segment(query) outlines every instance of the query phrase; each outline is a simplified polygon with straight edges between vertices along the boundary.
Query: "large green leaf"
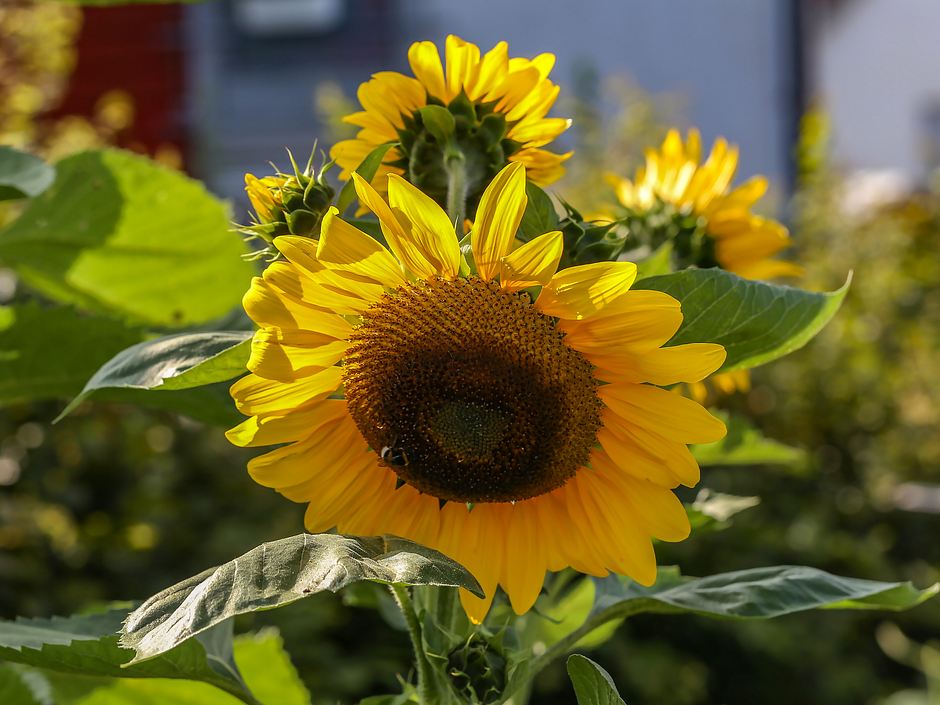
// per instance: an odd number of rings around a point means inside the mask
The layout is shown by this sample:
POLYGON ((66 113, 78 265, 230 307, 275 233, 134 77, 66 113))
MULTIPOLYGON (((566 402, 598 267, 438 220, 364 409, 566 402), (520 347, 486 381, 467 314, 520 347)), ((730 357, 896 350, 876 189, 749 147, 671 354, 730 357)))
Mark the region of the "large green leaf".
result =
POLYGON ((793 465, 802 462, 805 458, 805 452, 801 449, 792 447, 775 440, 766 437, 743 417, 711 411, 725 422, 727 430, 725 437, 713 443, 690 446, 690 450, 700 465, 709 466, 793 465))
POLYGON ((264 544, 230 562, 202 573, 167 589, 150 598, 130 615, 122 632, 122 643, 136 650, 135 663, 158 656, 219 623, 239 614, 282 606, 325 590, 336 591, 351 583, 362 580, 413 585, 460 586, 482 596, 479 584, 467 570, 442 554, 413 542, 395 537, 360 537, 329 534, 303 534, 264 544))
POLYGON ((840 289, 827 293, 812 292, 790 287, 743 279, 724 270, 713 269, 691 269, 641 280, 633 288, 658 290, 670 294, 681 302, 684 322, 668 345, 696 342, 713 342, 722 344, 728 353, 722 371, 750 368, 764 364, 801 348, 820 331, 837 312, 850 286, 851 275, 840 289))
POLYGON ((13 267, 25 282, 51 298, 98 312, 121 316, 133 322, 178 327, 204 322, 220 316, 239 304, 254 269, 240 257, 245 252, 240 238, 231 230, 224 204, 206 192, 201 184, 140 156, 114 149, 80 153, 58 162, 55 184, 30 202, 20 217, 0 233, 0 260, 13 267))
MULTIPOLYGON (((124 392, 108 396, 112 400, 147 403, 164 401, 152 399, 155 395, 164 396, 167 391, 192 390, 190 395, 169 395, 162 407, 192 414, 191 399, 204 398, 207 404, 217 403, 213 393, 197 394, 195 388, 226 381, 243 373, 250 353, 251 331, 214 331, 178 334, 142 342, 120 352, 94 373, 81 391, 60 415, 60 420, 83 401, 93 396, 108 397, 104 392, 124 392)), ((223 402, 229 408, 233 405, 227 395, 223 402)))
POLYGON ((192 640, 149 661, 127 666, 134 652, 118 644, 118 632, 128 615, 128 609, 112 609, 104 612, 63 618, 0 621, 0 660, 86 677, 131 678, 162 678, 194 680, 218 687, 249 704, 255 702, 242 683, 232 655, 231 623, 221 624, 211 631, 204 632, 201 638, 192 640))
POLYGON ((0 146, 0 201, 34 197, 46 190, 53 182, 55 178, 55 170, 40 159, 30 154, 19 151, 8 146, 0 146))
POLYGON ((140 340, 143 334, 119 321, 98 316, 83 315, 67 307, 45 308, 33 303, 0 308, 0 403, 51 398, 67 398, 75 395, 98 367, 120 350, 140 340))
POLYGON ((625 705, 624 701, 620 696, 614 683, 607 671, 590 659, 580 654, 574 654, 567 659, 567 670, 575 690, 578 705, 625 705))
POLYGON ((814 609, 871 609, 902 610, 915 606, 936 595, 940 589, 940 583, 920 591, 908 583, 882 582, 837 576, 814 568, 802 566, 775 566, 719 574, 702 578, 684 579, 674 573, 662 571, 656 584, 648 588, 615 576, 598 580, 593 611, 596 619, 602 612, 606 619, 646 612, 671 613, 689 613, 712 617, 742 619, 767 619, 814 609))

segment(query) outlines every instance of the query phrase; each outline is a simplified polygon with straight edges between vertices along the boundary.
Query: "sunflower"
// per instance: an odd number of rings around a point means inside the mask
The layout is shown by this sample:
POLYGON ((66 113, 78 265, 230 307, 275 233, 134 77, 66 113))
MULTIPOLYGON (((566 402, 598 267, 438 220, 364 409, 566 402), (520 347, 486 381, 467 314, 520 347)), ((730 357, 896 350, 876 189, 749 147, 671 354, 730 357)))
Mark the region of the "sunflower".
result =
POLYGON ((707 159, 701 164, 701 140, 698 131, 691 130, 685 143, 677 130, 670 130, 659 150, 649 150, 646 155, 646 165, 638 170, 634 180, 609 177, 620 203, 629 213, 642 221, 651 213, 656 214, 656 222, 670 221, 679 234, 673 243, 679 256, 691 256, 690 264, 701 266, 717 266, 749 279, 767 279, 780 276, 798 275, 802 270, 792 263, 771 259, 774 255, 790 245, 789 232, 780 222, 753 214, 750 209, 767 191, 768 183, 766 177, 755 177, 736 187, 730 187, 737 168, 738 149, 720 138, 716 140, 707 159))
POLYGON ((574 569, 600 577, 612 570, 647 585, 656 579, 652 538, 678 542, 689 534, 687 515, 672 488, 697 484, 700 470, 685 444, 717 441, 725 426, 696 403, 659 387, 702 379, 723 364, 724 348, 706 343, 661 347, 677 331, 682 319, 679 302, 662 292, 630 290, 637 268, 629 262, 603 262, 556 271, 562 249, 562 233, 552 231, 514 248, 514 237, 526 205, 524 165, 517 163, 505 167, 485 190, 470 234, 470 252, 461 253, 452 222, 433 200, 396 174, 387 177, 388 202, 363 178, 353 175, 359 200, 377 216, 389 249, 330 211, 324 219, 320 240, 283 235, 274 242, 284 256, 253 281, 244 301, 246 311, 260 327, 253 339, 248 373, 230 389, 239 409, 250 417, 227 434, 239 446, 284 445, 248 462, 251 477, 294 501, 308 503, 305 520, 308 531, 399 535, 438 549, 466 566, 484 586, 485 600, 462 591, 461 599, 472 620, 482 621, 500 584, 517 614, 527 612, 539 594, 546 570, 574 569))
POLYGON ((449 181, 444 163, 445 148, 424 126, 420 109, 429 105, 445 106, 455 119, 457 145, 465 157, 466 189, 471 214, 484 187, 509 161, 525 164, 530 179, 541 186, 554 182, 565 172, 561 164, 571 154, 556 154, 542 149, 569 127, 571 120, 545 117, 558 96, 559 87, 547 78, 555 62, 554 54, 544 53, 530 59, 508 57, 508 45, 503 41, 481 56, 480 48, 451 34, 446 40, 446 72, 436 46, 430 41, 415 42, 409 49, 408 58, 414 77, 395 72, 379 72, 358 88, 358 98, 363 110, 344 117, 344 121, 361 128, 355 138, 335 143, 330 156, 342 167, 344 180, 377 146, 394 141, 373 181, 383 186, 388 173, 403 175, 443 206, 449 181))

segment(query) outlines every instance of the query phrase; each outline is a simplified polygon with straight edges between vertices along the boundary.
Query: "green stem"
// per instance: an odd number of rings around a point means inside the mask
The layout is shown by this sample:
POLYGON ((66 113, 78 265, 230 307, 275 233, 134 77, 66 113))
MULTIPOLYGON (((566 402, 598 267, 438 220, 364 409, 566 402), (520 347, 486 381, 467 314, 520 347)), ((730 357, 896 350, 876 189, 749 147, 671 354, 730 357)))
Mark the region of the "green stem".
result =
POLYGON ((463 226, 466 210, 467 189, 466 176, 466 160, 459 148, 453 147, 445 151, 444 162, 448 177, 447 212, 450 220, 456 224, 459 240, 463 235, 463 226))
POLYGON ((421 638, 421 629, 413 603, 407 586, 390 583, 389 587, 396 602, 405 620, 414 652, 418 680, 417 687, 419 700, 422 705, 434 705, 431 668, 424 650, 421 638))
POLYGON ((591 616, 579 627, 555 643, 542 654, 532 661, 526 676, 525 684, 531 681, 553 661, 571 651, 580 640, 607 622, 619 619, 624 619, 639 613, 650 611, 647 605, 641 605, 627 610, 622 606, 616 605, 591 616))

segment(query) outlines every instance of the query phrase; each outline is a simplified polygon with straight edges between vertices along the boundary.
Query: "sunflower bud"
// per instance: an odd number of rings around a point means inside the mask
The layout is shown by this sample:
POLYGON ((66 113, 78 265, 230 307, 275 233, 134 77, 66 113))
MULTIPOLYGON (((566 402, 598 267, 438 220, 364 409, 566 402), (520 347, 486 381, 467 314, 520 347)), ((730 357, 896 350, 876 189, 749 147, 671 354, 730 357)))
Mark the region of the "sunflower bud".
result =
POLYGON ((486 705, 501 702, 506 685, 506 660, 501 654, 497 645, 475 633, 469 640, 452 651, 448 658, 448 671, 452 685, 456 691, 470 702, 486 705))
POLYGON ((294 235, 313 238, 318 236, 322 218, 332 203, 335 193, 323 176, 333 163, 326 163, 316 175, 312 168, 312 156, 305 169, 301 172, 293 158, 289 153, 293 167, 293 174, 278 172, 273 175, 259 178, 250 173, 245 175, 245 189, 254 211, 251 225, 239 226, 239 230, 251 237, 263 240, 268 246, 253 256, 259 256, 276 253, 272 245, 275 238, 282 235, 294 235))

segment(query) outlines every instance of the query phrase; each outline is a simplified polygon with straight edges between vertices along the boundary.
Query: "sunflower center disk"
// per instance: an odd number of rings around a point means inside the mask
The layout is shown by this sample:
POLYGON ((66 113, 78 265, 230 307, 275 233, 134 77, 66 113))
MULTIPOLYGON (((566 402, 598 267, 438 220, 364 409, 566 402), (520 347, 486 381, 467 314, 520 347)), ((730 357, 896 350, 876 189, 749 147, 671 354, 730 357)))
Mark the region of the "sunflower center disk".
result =
POLYGON ((384 296, 367 311, 352 338, 344 369, 345 394, 350 414, 374 451, 403 481, 442 500, 478 503, 516 501, 534 497, 560 487, 586 462, 600 424, 600 406, 591 365, 581 354, 566 345, 552 318, 538 312, 525 294, 506 293, 495 283, 471 278, 448 281, 440 279, 406 286, 384 296))

